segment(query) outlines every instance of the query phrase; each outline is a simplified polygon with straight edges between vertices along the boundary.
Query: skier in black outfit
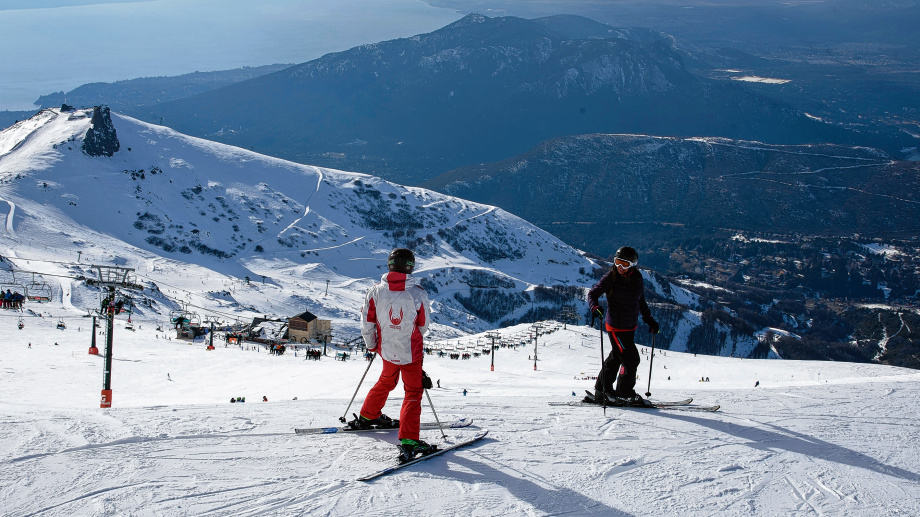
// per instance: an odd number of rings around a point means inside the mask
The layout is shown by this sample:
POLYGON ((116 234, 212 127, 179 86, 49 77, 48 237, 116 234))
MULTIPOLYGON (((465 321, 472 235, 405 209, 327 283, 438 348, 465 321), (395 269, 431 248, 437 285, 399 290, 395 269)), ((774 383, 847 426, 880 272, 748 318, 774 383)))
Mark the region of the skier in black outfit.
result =
POLYGON ((612 405, 647 405, 644 399, 634 391, 636 380, 636 374, 640 359, 634 339, 639 313, 647 325, 651 334, 659 333, 659 325, 652 317, 644 296, 644 284, 642 276, 637 268, 638 254, 632 247, 624 246, 617 250, 614 261, 615 267, 603 276, 598 283, 589 290, 587 297, 592 315, 603 316, 599 303, 599 298, 602 294, 606 295, 608 307, 604 322, 605 328, 610 338, 611 350, 604 362, 595 385, 595 401, 600 403, 605 401, 612 405), (613 387, 615 379, 617 382, 615 391, 613 387))

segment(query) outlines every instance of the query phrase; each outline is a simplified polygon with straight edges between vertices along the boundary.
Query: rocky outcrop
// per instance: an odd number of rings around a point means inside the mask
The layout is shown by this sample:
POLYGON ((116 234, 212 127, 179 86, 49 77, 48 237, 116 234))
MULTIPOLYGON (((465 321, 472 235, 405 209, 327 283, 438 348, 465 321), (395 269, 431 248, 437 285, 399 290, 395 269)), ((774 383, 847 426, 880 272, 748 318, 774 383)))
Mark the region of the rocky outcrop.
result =
POLYGON ((95 106, 93 109, 93 114, 90 128, 86 131, 82 148, 85 153, 90 156, 106 156, 110 157, 119 150, 120 146, 115 129, 110 116, 110 109, 106 106, 95 106))

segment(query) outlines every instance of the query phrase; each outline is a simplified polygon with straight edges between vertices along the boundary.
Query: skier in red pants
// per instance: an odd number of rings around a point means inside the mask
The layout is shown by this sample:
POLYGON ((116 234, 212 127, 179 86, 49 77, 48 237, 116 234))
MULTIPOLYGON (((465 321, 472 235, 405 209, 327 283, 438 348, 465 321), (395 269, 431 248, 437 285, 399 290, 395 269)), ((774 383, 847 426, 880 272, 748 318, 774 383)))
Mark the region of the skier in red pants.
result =
POLYGON ((388 256, 388 272, 367 293, 362 312, 362 336, 369 351, 379 354, 383 362, 381 375, 368 394, 358 416, 348 424, 353 428, 364 429, 372 427, 386 428, 399 427, 400 459, 404 461, 435 451, 436 447, 419 439, 421 403, 424 388, 431 388, 431 381, 423 371, 423 336, 427 333, 430 309, 427 294, 411 276, 415 263, 413 251, 403 248, 396 248, 388 256), (401 375, 405 392, 399 420, 394 420, 381 413, 390 392, 395 388, 401 375))

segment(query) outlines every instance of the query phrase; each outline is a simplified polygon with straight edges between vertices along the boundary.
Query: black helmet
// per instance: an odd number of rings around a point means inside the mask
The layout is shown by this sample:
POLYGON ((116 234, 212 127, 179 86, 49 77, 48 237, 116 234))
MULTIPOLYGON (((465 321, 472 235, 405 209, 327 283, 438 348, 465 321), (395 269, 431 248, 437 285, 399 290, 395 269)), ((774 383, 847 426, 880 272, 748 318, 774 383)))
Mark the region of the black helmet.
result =
POLYGON ((407 274, 411 274, 413 272, 415 261, 414 255, 411 250, 404 248, 396 248, 391 251, 387 263, 389 272, 399 272, 407 274))
POLYGON ((628 246, 623 246, 618 249, 615 255, 615 259, 622 259, 631 263, 631 267, 636 265, 638 262, 638 255, 637 251, 633 248, 628 246))

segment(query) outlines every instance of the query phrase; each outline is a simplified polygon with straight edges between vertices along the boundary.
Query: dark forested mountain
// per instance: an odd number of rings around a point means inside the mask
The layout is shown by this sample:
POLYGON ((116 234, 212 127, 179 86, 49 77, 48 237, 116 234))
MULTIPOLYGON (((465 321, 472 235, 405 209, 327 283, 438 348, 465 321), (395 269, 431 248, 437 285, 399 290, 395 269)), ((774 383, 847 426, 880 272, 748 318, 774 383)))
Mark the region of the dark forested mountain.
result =
POLYGON ((428 182, 427 186, 453 195, 498 205, 564 238, 568 243, 603 255, 626 236, 642 245, 652 246, 674 235, 705 235, 717 228, 823 235, 867 234, 876 236, 915 231, 920 213, 920 163, 892 161, 885 153, 873 149, 832 145, 783 146, 715 138, 682 138, 600 134, 551 139, 525 154, 499 162, 458 169, 428 182))
POLYGON ((621 26, 653 28, 675 36, 681 50, 691 53, 685 63, 692 72, 710 78, 742 82, 746 89, 860 133, 865 145, 883 148, 894 156, 903 148, 916 148, 918 134, 920 78, 916 72, 920 63, 920 0, 830 0, 814 1, 760 0, 753 2, 698 0, 619 0, 615 1, 573 0, 428 0, 432 5, 457 9, 462 12, 485 12, 531 18, 560 13, 585 16, 599 22, 621 26), (758 82, 758 78, 771 78, 779 81, 758 82))
POLYGON ((794 49, 840 58, 852 53, 886 55, 891 58, 908 53, 917 55, 920 33, 915 30, 920 11, 920 3, 916 0, 830 0, 816 1, 760 0, 756 2, 697 0, 618 0, 614 2, 591 0, 547 0, 536 2, 529 0, 425 0, 434 6, 452 8, 465 12, 490 12, 532 18, 562 12, 586 16, 604 23, 642 27, 654 27, 695 45, 713 48, 730 47, 762 55, 779 55, 794 49))
POLYGON ((537 20, 471 15, 432 33, 355 48, 189 98, 136 110, 147 120, 163 123, 182 131, 301 162, 374 173, 404 183, 417 183, 458 166, 496 160, 524 151, 543 140, 564 135, 597 132, 635 132, 672 135, 712 135, 787 143, 854 140, 854 135, 810 119, 778 101, 763 98, 732 82, 703 79, 684 68, 684 57, 670 37, 650 31, 614 29, 583 18, 562 15, 537 20))

